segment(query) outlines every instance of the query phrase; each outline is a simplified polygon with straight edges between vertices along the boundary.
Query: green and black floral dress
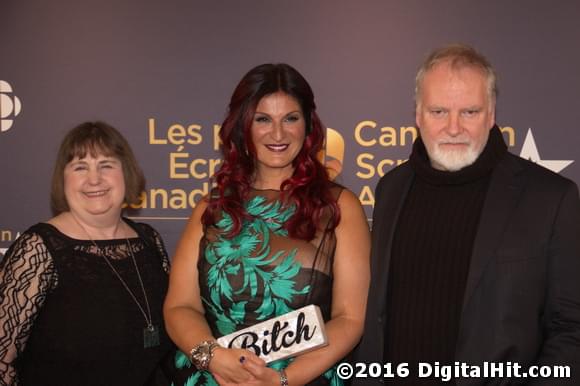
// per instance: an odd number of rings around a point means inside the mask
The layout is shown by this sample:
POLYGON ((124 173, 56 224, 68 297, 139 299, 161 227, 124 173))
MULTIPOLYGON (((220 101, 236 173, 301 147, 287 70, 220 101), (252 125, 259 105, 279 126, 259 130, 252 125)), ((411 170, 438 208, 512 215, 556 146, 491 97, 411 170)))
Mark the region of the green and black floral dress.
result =
MULTIPOLYGON (((332 297, 332 265, 336 241, 334 233, 323 230, 330 218, 330 209, 325 213, 319 234, 310 242, 289 237, 282 226, 294 212, 294 207, 285 205, 280 200, 280 192, 273 190, 254 190, 245 204, 246 211, 252 217, 243 222, 242 231, 232 239, 226 235, 232 226, 231 218, 224 212, 216 225, 206 229, 200 248, 198 267, 201 293, 208 323, 217 338, 310 304, 319 305, 325 320, 329 320, 332 297)), ((209 372, 198 372, 184 353, 178 351, 174 357, 176 375, 173 385, 218 385, 209 372)), ((339 386, 343 384, 336 374, 335 369, 331 368, 309 385, 339 386)), ((270 367, 278 369, 288 366, 292 358, 269 363, 270 367)), ((334 188, 334 193, 337 198, 343 188, 334 188)))

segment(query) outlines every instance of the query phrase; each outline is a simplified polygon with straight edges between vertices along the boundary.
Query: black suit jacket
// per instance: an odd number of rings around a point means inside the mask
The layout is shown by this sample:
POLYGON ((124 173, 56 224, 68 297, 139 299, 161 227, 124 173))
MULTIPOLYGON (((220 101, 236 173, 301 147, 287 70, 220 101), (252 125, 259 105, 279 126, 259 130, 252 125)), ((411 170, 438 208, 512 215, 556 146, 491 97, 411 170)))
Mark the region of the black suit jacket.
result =
MULTIPOLYGON (((517 362, 525 368, 531 365, 570 365, 572 374, 572 379, 456 379, 457 385, 493 385, 522 383, 538 385, 580 384, 580 201, 577 187, 573 182, 508 152, 493 170, 474 244, 464 297, 456 350, 456 361, 480 365, 484 362, 517 362)), ((371 261, 372 273, 364 334, 355 356, 357 362, 382 362, 384 341, 386 294, 392 240, 400 211, 415 174, 407 162, 381 178, 376 190, 373 220, 371 261)), ((377 379, 361 378, 353 380, 353 385, 371 385, 379 383, 377 379)))

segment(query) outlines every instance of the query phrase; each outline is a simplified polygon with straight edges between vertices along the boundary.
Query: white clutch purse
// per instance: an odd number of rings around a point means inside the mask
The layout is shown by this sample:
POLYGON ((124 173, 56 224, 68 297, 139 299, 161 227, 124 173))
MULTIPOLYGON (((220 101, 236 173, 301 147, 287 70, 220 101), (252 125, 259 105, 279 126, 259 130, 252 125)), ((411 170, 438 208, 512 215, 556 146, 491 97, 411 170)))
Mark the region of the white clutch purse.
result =
POLYGON ((318 306, 310 305, 302 308, 221 337, 217 341, 222 347, 231 348, 242 348, 253 352, 267 363, 293 356, 328 345, 323 319, 318 306))

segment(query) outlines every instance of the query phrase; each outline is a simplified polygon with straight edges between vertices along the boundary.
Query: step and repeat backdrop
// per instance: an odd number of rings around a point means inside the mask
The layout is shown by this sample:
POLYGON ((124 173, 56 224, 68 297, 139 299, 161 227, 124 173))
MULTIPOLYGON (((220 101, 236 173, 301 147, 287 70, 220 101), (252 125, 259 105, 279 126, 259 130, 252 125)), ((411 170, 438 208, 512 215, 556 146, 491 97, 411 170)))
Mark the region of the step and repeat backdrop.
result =
POLYGON ((211 177, 220 163, 218 133, 233 87, 250 68, 265 62, 287 62, 295 67, 308 79, 315 92, 319 114, 328 128, 325 161, 337 172, 336 180, 356 192, 370 219, 374 202, 373 190, 380 177, 407 159, 417 133, 414 120, 414 75, 420 63, 431 49, 455 41, 473 45, 489 58, 499 74, 498 122, 511 151, 580 183, 580 1, 488 1, 484 2, 446 1, 332 1, 328 0, 230 1, 16 1, 0 1, 0 260, 7 247, 30 225, 50 218, 49 184, 58 144, 67 130, 86 120, 104 120, 120 130, 130 141, 148 181, 141 203, 127 214, 160 230, 171 254, 192 208, 211 187, 211 177))

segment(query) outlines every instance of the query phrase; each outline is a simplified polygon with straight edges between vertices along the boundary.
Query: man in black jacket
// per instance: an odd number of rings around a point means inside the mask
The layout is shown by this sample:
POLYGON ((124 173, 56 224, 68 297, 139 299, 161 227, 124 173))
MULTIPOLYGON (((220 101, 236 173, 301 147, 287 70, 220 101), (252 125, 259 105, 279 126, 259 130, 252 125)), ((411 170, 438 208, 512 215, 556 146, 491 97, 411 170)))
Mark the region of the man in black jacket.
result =
POLYGON ((371 260, 372 276, 364 335, 356 355, 356 362, 385 364, 382 378, 354 378, 354 385, 390 384, 433 385, 448 377, 458 385, 518 384, 543 385, 580 384, 580 201, 576 185, 571 181, 508 152, 501 133, 495 122, 496 75, 488 61, 470 46, 452 45, 434 51, 419 70, 416 80, 416 120, 420 133, 408 162, 396 168, 381 179, 376 189, 371 260), (529 366, 569 366, 570 378, 533 378, 537 368, 529 366), (452 375, 445 378, 435 372, 438 367, 452 375))

